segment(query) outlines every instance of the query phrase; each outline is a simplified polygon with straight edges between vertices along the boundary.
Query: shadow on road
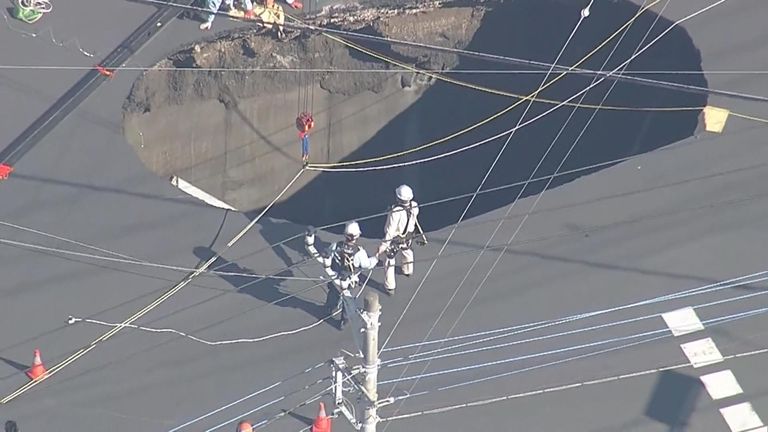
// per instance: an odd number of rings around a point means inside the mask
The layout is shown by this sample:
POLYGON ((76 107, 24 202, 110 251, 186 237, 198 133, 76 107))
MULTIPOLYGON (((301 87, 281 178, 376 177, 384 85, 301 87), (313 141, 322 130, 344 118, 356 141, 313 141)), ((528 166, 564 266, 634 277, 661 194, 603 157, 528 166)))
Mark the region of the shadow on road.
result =
MULTIPOLYGON (((415 188, 417 200, 427 202, 474 191, 504 143, 506 136, 474 149, 432 162, 386 170, 357 173, 323 173, 274 209, 270 215, 304 225, 320 225, 338 222, 384 211, 392 201, 394 187, 407 181, 415 188)), ((619 81, 607 99, 605 105, 635 107, 688 107, 692 109, 666 112, 600 110, 560 170, 565 171, 651 151, 692 136, 698 127, 700 108, 708 102, 706 95, 619 81)), ((413 105, 395 118, 346 160, 355 160, 395 152, 436 140, 481 120, 513 104, 517 99, 485 93, 438 81, 431 85, 413 105)), ((485 15, 483 23, 466 49, 552 63, 575 25, 584 1, 518 0, 497 5, 494 11, 485 15)), ((562 107, 516 132, 484 187, 488 188, 553 174, 593 113, 593 109, 578 109, 539 168, 535 169, 570 114, 572 107, 562 107)), ((631 63, 627 69, 637 71, 695 71, 687 74, 644 74, 643 77, 707 87, 702 71, 700 53, 684 28, 676 27, 631 63)), ((559 63, 573 65, 638 12, 638 6, 626 0, 601 2, 575 34, 559 63)), ((404 158, 386 160, 390 163, 432 156, 472 144, 515 127, 527 102, 494 121, 449 141, 404 158)), ((649 30, 644 46, 673 23, 651 11, 645 11, 631 26, 606 66, 609 71, 631 57, 649 30)), ((543 73, 495 74, 459 74, 460 79, 471 83, 518 94, 528 94, 537 89, 544 77, 543 73)), ((467 215, 473 217, 509 204, 520 194, 524 197, 541 192, 545 182, 537 182, 521 192, 521 187, 485 194, 476 199, 467 215)), ((421 219, 423 227, 430 232, 455 223, 469 200, 463 199, 432 207, 421 219)), ((589 85, 593 77, 570 73, 539 95, 553 101, 563 101, 589 85)), ((463 57, 456 68, 463 70, 520 70, 520 66, 463 57)), ((617 37, 580 66, 587 69, 600 69, 616 43, 617 37)), ((599 104, 613 82, 606 80, 589 91, 584 104, 599 104)), ((361 223, 365 237, 380 237, 383 229, 383 217, 361 223)), ((556 187, 599 169, 557 177, 550 187, 556 187)), ((527 120, 551 108, 553 104, 535 102, 526 116, 527 120)), ((377 44, 368 47, 380 51, 384 46, 377 44)))
POLYGON ((681 432, 686 430, 690 418, 696 406, 697 401, 701 395, 703 386, 699 379, 674 371, 663 371, 659 375, 655 389, 649 401, 645 411, 646 416, 668 426, 670 432, 681 432))
MULTIPOLYGON (((318 319, 323 319, 328 315, 329 309, 323 305, 319 305, 315 303, 296 296, 288 297, 292 293, 281 291, 280 280, 271 278, 254 283, 254 277, 235 275, 219 275, 222 279, 234 287, 240 292, 276 306, 297 309, 304 311, 318 319)), ((214 261, 213 266, 222 272, 235 273, 254 273, 253 271, 220 257, 214 261)), ((195 247, 194 254, 202 261, 206 261, 214 256, 215 252, 207 247, 195 247)), ((284 277, 295 276, 290 269, 274 275, 278 277, 284 277)))
MULTIPOLYGON (((304 232, 306 228, 298 226, 292 223, 279 220, 267 217, 263 217, 259 222, 260 228, 260 233, 267 243, 271 245, 276 245, 296 235, 304 232)), ((272 248, 274 252, 281 260, 287 268, 288 267, 296 264, 297 260, 292 259, 289 254, 289 250, 293 251, 301 257, 307 257, 307 253, 304 247, 303 237, 299 237, 272 248)))
POLYGON ((19 371, 25 371, 30 368, 29 367, 29 366, 4 357, 0 357, 0 361, 1 361, 9 366, 14 368, 19 371))

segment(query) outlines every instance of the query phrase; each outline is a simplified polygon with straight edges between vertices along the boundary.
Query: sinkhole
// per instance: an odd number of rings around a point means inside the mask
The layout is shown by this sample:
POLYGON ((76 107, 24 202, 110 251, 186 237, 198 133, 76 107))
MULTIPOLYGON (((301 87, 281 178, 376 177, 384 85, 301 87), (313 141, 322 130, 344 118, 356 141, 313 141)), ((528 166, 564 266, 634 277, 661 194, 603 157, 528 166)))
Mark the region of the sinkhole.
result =
MULTIPOLYGON (((312 110, 316 125, 311 135, 311 162, 318 163, 353 161, 398 152, 443 138, 491 116, 518 101, 514 98, 478 91, 404 70, 319 34, 303 35, 286 43, 245 30, 186 46, 159 62, 136 81, 124 106, 124 133, 147 168, 161 176, 176 175, 247 214, 254 214, 272 200, 302 167, 295 118, 302 110, 312 110)), ((367 15, 344 27, 368 34, 547 63, 553 62, 574 28, 587 1, 555 0, 517 0, 503 3, 452 4, 429 10, 367 15)), ((357 172, 306 172, 269 215, 303 225, 324 225, 384 211, 392 200, 395 186, 410 183, 421 203, 474 192, 507 139, 506 135, 475 148, 430 162, 384 170, 357 172)), ((560 169, 561 173, 654 150, 695 134, 700 110, 674 111, 599 110, 560 169)), ((594 112, 580 107, 560 133, 573 108, 566 105, 516 131, 485 184, 486 189, 528 180, 557 134, 561 134, 533 177, 546 177, 554 172, 594 112)), ((538 88, 547 71, 512 63, 381 42, 354 40, 356 44, 420 69, 443 70, 454 80, 516 94, 529 94, 538 88)), ((701 56, 685 29, 677 26, 629 64, 627 71, 658 71, 641 77, 707 88, 703 73, 670 74, 662 71, 701 71, 701 56)), ((582 103, 596 105, 607 95, 604 105, 627 107, 700 107, 706 105, 707 95, 629 81, 607 79, 590 90, 582 103)), ((567 67, 576 63, 639 12, 638 6, 628 0, 596 3, 565 49, 558 63, 567 67)), ((587 70, 612 70, 672 25, 671 21, 649 10, 579 66, 587 70)), ((527 102, 492 121, 438 145, 404 157, 385 160, 371 165, 406 162, 440 154, 479 142, 514 127, 527 107, 527 102)), ((420 219, 425 230, 435 230, 455 222, 468 202, 468 197, 433 206, 420 219)), ((592 83, 592 75, 571 72, 543 91, 539 96, 552 101, 564 101, 592 83)), ((479 195, 466 216, 473 217, 509 204, 520 194, 520 186, 479 195)), ((549 187, 555 187, 608 166, 557 176, 549 187)), ((368 220, 362 225, 366 236, 381 236, 382 220, 368 220)), ((530 119, 554 107, 552 103, 534 102, 524 118, 530 119)), ((531 183, 521 196, 540 193, 546 182, 531 183)))

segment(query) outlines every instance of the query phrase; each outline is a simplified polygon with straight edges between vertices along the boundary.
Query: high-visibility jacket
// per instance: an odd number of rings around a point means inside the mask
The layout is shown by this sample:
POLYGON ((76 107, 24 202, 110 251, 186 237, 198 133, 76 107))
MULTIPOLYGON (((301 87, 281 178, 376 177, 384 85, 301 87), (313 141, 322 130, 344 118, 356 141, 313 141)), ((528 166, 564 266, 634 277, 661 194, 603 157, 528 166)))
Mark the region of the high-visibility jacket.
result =
POLYGON ((254 15, 261 20, 266 28, 272 28, 272 24, 276 24, 281 31, 285 21, 283 7, 275 3, 270 7, 258 4, 253 7, 254 15))

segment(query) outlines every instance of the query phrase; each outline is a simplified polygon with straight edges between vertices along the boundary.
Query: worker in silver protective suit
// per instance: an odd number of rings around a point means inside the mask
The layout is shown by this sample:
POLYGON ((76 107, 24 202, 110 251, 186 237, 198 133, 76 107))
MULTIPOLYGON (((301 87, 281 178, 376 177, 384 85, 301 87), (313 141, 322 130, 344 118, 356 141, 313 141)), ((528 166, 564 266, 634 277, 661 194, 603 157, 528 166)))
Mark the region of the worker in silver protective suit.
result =
POLYGON ((396 287, 395 275, 396 257, 402 253, 401 268, 403 275, 411 277, 414 267, 414 256, 412 244, 415 239, 419 244, 426 244, 426 240, 418 222, 419 206, 413 199, 414 195, 412 189, 406 185, 401 185, 395 191, 397 202, 389 210, 384 230, 385 232, 383 240, 377 252, 377 257, 386 253, 386 260, 384 264, 385 272, 385 280, 384 284, 388 294, 392 295, 396 287))
POLYGON ((346 224, 344 234, 344 240, 331 244, 324 254, 320 254, 314 246, 315 235, 314 229, 310 228, 305 235, 305 246, 310 255, 323 265, 326 273, 333 282, 329 288, 327 303, 335 314, 341 309, 340 329, 347 324, 350 314, 356 313, 355 297, 354 290, 359 284, 359 276, 362 271, 372 269, 378 264, 377 256, 369 257, 364 248, 356 243, 362 233, 357 222, 353 221, 346 224))

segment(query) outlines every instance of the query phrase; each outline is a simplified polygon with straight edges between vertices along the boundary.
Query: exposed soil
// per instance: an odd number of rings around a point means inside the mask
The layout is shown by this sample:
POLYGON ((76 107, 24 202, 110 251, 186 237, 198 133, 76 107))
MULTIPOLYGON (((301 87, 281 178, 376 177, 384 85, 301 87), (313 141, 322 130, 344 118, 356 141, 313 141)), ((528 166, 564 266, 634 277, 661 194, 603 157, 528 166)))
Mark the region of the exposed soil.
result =
MULTIPOLYGON (((258 35, 255 30, 232 33, 210 42, 200 42, 184 48, 161 61, 137 80, 124 106, 126 113, 147 113, 157 108, 206 100, 226 100, 231 93, 241 99, 280 94, 295 89, 298 83, 296 75, 279 71, 273 72, 249 71, 249 69, 390 69, 392 65, 361 54, 338 42, 319 34, 305 34, 286 42, 281 42, 270 34, 258 35)), ((441 6, 437 3, 418 6, 414 5, 395 8, 365 8, 349 6, 309 19, 307 23, 363 32, 370 34, 455 48, 465 48, 479 27, 486 8, 482 6, 470 7, 441 6)), ((330 93, 350 96, 365 91, 380 92, 388 74, 378 73, 361 74, 313 73, 311 78, 330 93)), ((397 55, 399 61, 422 68, 437 69, 450 69, 458 63, 458 56, 408 47, 396 47, 389 53, 397 55)))
MULTIPOLYGON (((558 175, 548 186, 554 188, 600 169, 581 169, 651 151, 693 136, 698 125, 698 110, 646 110, 651 107, 702 107, 708 102, 705 95, 628 82, 605 80, 577 100, 593 108, 608 104, 618 109, 603 109, 562 107, 553 111, 553 105, 573 97, 593 82, 591 75, 567 74, 538 95, 545 100, 507 110, 517 99, 477 90, 476 85, 517 94, 531 94, 541 85, 544 73, 507 73, 520 66, 397 44, 352 40, 368 49, 421 69, 499 71, 495 73, 450 74, 465 85, 431 80, 352 49, 325 36, 306 33, 287 42, 241 30, 211 41, 187 45, 138 78, 125 105, 125 135, 147 167, 158 175, 177 175, 247 214, 255 214, 272 200, 303 166, 294 118, 309 106, 317 123, 311 134, 310 162, 317 164, 376 159, 371 165, 396 164, 387 169, 369 169, 348 173, 321 174, 307 170, 269 214, 303 225, 325 225, 383 211, 395 187, 404 182, 414 187, 418 201, 446 200, 443 205, 432 207, 421 222, 425 230, 439 229, 455 222, 459 216, 473 217, 542 191, 543 181, 514 189, 507 186, 571 169, 573 174, 558 175), (499 192, 476 197, 468 211, 464 200, 447 200, 450 196, 473 193, 481 180, 487 188, 499 187, 499 192), (289 68, 379 70, 371 73, 262 71, 289 68), (436 141, 423 151, 400 158, 398 154, 436 141), (413 164, 404 162, 434 156, 434 160, 413 164), (515 124, 527 125, 509 134, 515 124)), ((558 63, 610 71, 673 22, 649 10, 641 14, 616 44, 591 52, 637 14, 639 5, 629 0, 614 0, 593 8, 588 22, 570 37, 586 0, 516 0, 492 3, 399 5, 386 7, 352 5, 330 8, 308 19, 308 24, 540 62, 552 62, 563 51, 558 63)), ((633 71, 702 71, 700 53, 684 27, 676 27, 630 64, 633 71)), ((647 75, 642 76, 702 87, 708 86, 703 74, 647 75)), ((381 235, 382 220, 361 221, 365 234, 381 235)))

